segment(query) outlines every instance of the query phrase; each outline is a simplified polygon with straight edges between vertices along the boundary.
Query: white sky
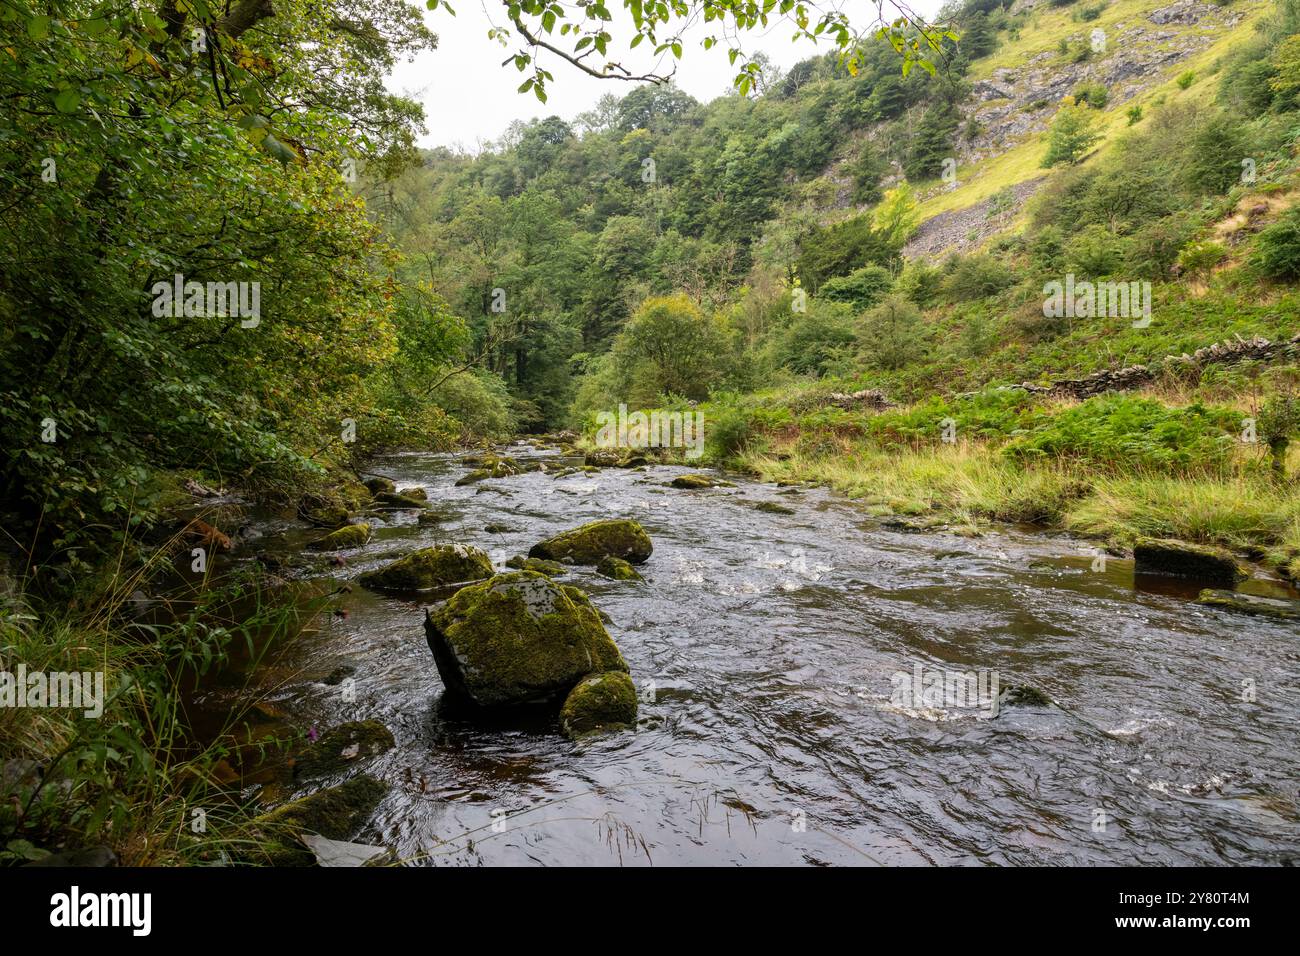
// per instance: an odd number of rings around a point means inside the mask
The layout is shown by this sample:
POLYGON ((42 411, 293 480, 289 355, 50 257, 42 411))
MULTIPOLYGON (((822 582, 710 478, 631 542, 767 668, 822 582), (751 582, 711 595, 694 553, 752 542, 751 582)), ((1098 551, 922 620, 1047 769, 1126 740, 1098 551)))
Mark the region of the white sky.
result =
MULTIPOLYGON (((454 0, 455 18, 440 9, 432 12, 423 9, 423 0, 414 0, 424 13, 426 22, 439 36, 439 47, 409 63, 400 63, 389 80, 390 89, 410 95, 425 106, 429 133, 419 141, 422 146, 449 146, 477 152, 481 143, 498 137, 513 120, 559 115, 567 120, 588 109, 606 92, 621 96, 633 89, 632 83, 592 78, 543 50, 543 66, 556 76, 548 87, 548 102, 542 105, 531 92, 519 95, 516 90, 529 73, 499 64, 518 49, 517 45, 503 47, 487 38, 489 27, 505 23, 497 0, 454 0)), ((678 86, 704 103, 728 91, 736 69, 729 65, 725 41, 705 52, 699 44, 704 36, 717 32, 714 24, 707 31, 702 24, 684 33, 684 54, 674 78, 678 86)), ((791 42, 792 26, 782 21, 763 32, 757 30, 746 36, 743 47, 747 53, 763 50, 783 70, 808 57, 833 50, 832 43, 791 42)), ((625 47, 632 35, 629 17, 626 27, 619 19, 627 15, 620 0, 608 3, 615 17, 610 57, 637 73, 649 72, 655 65, 645 42, 634 52, 625 47)), ((909 7, 918 14, 929 17, 939 9, 942 0, 911 0, 909 7)), ((875 18, 875 3, 870 0, 847 0, 846 6, 861 6, 864 18, 875 18)), ((672 57, 666 53, 660 72, 672 70, 672 57)))

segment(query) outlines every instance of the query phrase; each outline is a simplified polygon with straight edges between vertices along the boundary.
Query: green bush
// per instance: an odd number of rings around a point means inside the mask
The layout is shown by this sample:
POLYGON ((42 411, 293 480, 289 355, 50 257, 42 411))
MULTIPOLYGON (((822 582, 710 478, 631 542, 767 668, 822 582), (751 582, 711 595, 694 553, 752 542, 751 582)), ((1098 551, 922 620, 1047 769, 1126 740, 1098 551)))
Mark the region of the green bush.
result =
POLYGON ((1001 292, 1014 282, 1014 273, 1005 265, 988 254, 967 255, 949 260, 948 273, 943 286, 944 295, 953 303, 975 301, 1001 292))
POLYGON ((1294 207, 1281 219, 1265 229, 1257 236, 1250 262, 1265 275, 1273 279, 1284 280, 1300 279, 1300 208, 1294 207))
POLYGON ((877 304, 889 293, 894 281, 892 272, 880 266, 868 265, 851 273, 847 276, 834 278, 826 281, 819 290, 818 296, 834 302, 848 304, 856 311, 860 312, 877 304))

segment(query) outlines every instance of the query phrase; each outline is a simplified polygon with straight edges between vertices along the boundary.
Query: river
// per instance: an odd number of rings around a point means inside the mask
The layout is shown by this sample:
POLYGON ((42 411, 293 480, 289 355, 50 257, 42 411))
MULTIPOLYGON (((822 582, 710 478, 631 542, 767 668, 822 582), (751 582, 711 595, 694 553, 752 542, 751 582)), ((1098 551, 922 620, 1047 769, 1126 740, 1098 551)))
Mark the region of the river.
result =
MULTIPOLYGON (((453 455, 404 453, 374 461, 372 471, 423 489, 451 521, 419 528, 411 512, 394 513, 336 574, 342 581, 416 547, 455 540, 487 549, 497 566, 555 532, 603 517, 634 517, 655 542, 641 582, 613 582, 579 567, 560 580, 589 590, 628 662, 642 697, 638 730, 569 742, 548 722, 476 722, 441 705, 441 683, 422 630, 424 604, 354 589, 341 597, 342 615, 297 648, 294 664, 302 676, 279 685, 274 700, 307 724, 378 718, 394 732, 398 745, 367 768, 393 788, 359 840, 390 845, 415 864, 885 864, 1293 864, 1300 859, 1300 745, 1300 643, 1295 626, 1198 607, 1181 588, 1134 580, 1131 560, 1097 561, 1081 541, 1011 528, 972 538, 894 530, 825 489, 785 489, 735 477, 736 487, 684 492, 665 485, 685 468, 610 469, 558 478, 539 472, 457 487, 466 468, 453 455), (1052 703, 989 708, 898 699, 919 666, 922 673, 979 673, 1047 694, 1052 703), (333 686, 310 678, 344 664, 356 668, 353 685, 333 686), (758 501, 779 503, 794 514, 754 511, 758 501)), ((286 528, 267 542, 299 547, 312 535, 286 528)), ((517 458, 557 456, 519 443, 504 450, 517 458)))

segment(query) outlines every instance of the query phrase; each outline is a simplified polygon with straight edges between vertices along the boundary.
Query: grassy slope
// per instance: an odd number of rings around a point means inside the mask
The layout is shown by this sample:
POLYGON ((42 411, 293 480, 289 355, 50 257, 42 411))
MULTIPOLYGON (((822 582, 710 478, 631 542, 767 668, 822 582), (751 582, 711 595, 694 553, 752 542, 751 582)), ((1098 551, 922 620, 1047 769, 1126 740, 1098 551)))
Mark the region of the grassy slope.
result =
MULTIPOLYGON (((1231 8, 1244 17, 1236 27, 1221 33, 1211 46, 1168 69, 1160 82, 1150 84, 1128 102, 1101 111, 1098 130, 1107 140, 1088 160, 1093 163, 1108 152, 1116 134, 1129 126, 1125 113, 1134 104, 1147 108, 1157 98, 1209 100, 1213 95, 1216 81, 1208 69, 1234 46, 1248 38, 1270 3, 1237 3, 1231 8), (1195 71, 1196 79, 1188 90, 1180 90, 1175 79, 1187 70, 1195 71)), ((1003 32, 1001 47, 973 65, 970 75, 972 81, 988 78, 997 69, 1021 67, 1031 57, 1045 51, 1056 51, 1060 39, 1086 35, 1097 26, 1114 35, 1116 24, 1145 20, 1146 14, 1167 4, 1150 0, 1123 0, 1109 5, 1098 21, 1079 23, 1070 19, 1077 5, 1056 9, 1043 4, 1033 11, 1018 40, 1012 40, 1003 32)), ((963 209, 992 197, 1002 190, 1043 174, 1040 164, 1046 150, 1046 132, 1038 132, 1004 153, 958 169, 958 188, 939 190, 922 201, 919 211, 923 221, 947 211, 963 209)), ((1202 32, 1198 27, 1173 24, 1161 28, 1176 33, 1202 32)))
MULTIPOLYGON (((873 412, 830 414, 794 412, 810 390, 826 390, 833 382, 775 389, 749 397, 747 405, 759 409, 746 449, 729 460, 769 480, 821 482, 866 502, 875 513, 913 515, 969 535, 989 521, 1027 521, 1124 546, 1140 535, 1166 536, 1229 546, 1258 558, 1300 580, 1300 498, 1294 485, 1279 485, 1267 475, 1258 449, 1240 447, 1223 466, 1178 476, 1117 461, 1101 468, 1064 457, 1034 466, 1008 457, 1002 447, 1010 434, 944 445, 937 441, 938 421, 932 422, 934 434, 906 446, 884 445, 866 435, 873 412)), ((1170 283, 1156 286, 1157 323, 1137 331, 1125 320, 1081 320, 1060 336, 1036 343, 1017 333, 1015 307, 948 308, 930 311, 926 321, 939 353, 931 361, 893 373, 864 374, 841 387, 884 387, 888 393, 909 400, 1026 380, 1043 381, 1177 355, 1236 335, 1278 338, 1294 334, 1300 294, 1288 289, 1248 300, 1230 270, 1204 288, 1170 283), (991 323, 997 345, 980 358, 959 355, 950 347, 976 310, 991 323)), ((1206 49, 1176 64, 1130 100, 1101 112, 1100 130, 1107 139, 1086 162, 1096 163, 1114 148, 1115 135, 1128 128, 1127 109, 1139 104, 1148 117, 1155 102, 1212 101, 1218 79, 1212 67, 1230 48, 1250 36, 1269 3, 1234 3, 1243 20, 1206 49), (1175 78, 1190 70, 1196 80, 1184 91, 1175 78)), ((1140 19, 1164 4, 1143 0, 1120 0, 1089 24, 1072 20, 1073 9, 1041 6, 1013 41, 1004 34, 1000 49, 975 65, 970 77, 977 81, 1004 67, 1018 67, 1037 52, 1056 50, 1059 40, 1140 19)), ((960 170, 958 189, 932 191, 919 207, 923 219, 980 203, 1007 187, 1041 175, 1047 134, 1037 132, 1006 152, 960 170)), ((1254 414, 1259 403, 1250 370, 1218 369, 1197 382, 1164 381, 1146 393, 1175 408, 1207 400, 1244 416, 1254 414)), ((1300 454, 1293 448, 1288 467, 1300 469, 1300 454)), ((1163 29, 1183 33, 1201 28, 1172 25, 1163 29)), ((1258 201, 1256 196, 1242 196, 1239 207, 1258 201)), ((1008 230, 1017 233, 1024 225, 1023 215, 1008 230)), ((1039 310, 1037 299, 1023 308, 1039 310)))

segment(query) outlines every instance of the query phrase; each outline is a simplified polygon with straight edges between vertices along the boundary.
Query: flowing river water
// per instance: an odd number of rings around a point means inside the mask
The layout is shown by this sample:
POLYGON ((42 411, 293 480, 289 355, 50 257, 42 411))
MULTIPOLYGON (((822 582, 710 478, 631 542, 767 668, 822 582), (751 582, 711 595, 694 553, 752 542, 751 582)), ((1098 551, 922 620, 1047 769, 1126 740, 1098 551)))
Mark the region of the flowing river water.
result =
MULTIPOLYGON (((466 469, 453 455, 405 453, 374 461, 372 471, 420 488, 452 519, 434 527, 417 527, 414 512, 393 512, 335 574, 342 581, 417 547, 453 540, 483 547, 497 566, 551 534, 606 516, 635 518, 649 531, 655 547, 639 582, 616 582, 579 567, 559 580, 584 588, 605 613, 642 696, 638 729, 570 743, 549 722, 475 721, 441 704, 442 685, 423 632, 424 602, 371 593, 355 585, 328 626, 295 646, 294 674, 275 691, 275 702, 309 725, 376 718, 392 729, 398 745, 366 767, 392 788, 359 840, 390 845, 407 861, 424 864, 1283 864, 1300 862, 1300 742, 1300 627, 1196 606, 1183 588, 1135 580, 1131 560, 1099 561, 1079 540, 1005 528, 973 538, 893 530, 854 503, 822 489, 788 489, 737 478, 735 487, 685 492, 666 485, 686 468, 609 469, 559 478, 540 472, 456 487, 466 469), (990 707, 899 699, 919 667, 923 675, 986 672, 1001 684, 1035 688, 1052 701, 990 707), (313 678, 342 664, 356 669, 349 693, 313 678), (754 510, 760 500, 794 509, 793 515, 754 510)), ((293 549, 320 533, 271 527, 265 542, 293 549)), ((504 450, 516 458, 556 455, 521 444, 504 450)))

